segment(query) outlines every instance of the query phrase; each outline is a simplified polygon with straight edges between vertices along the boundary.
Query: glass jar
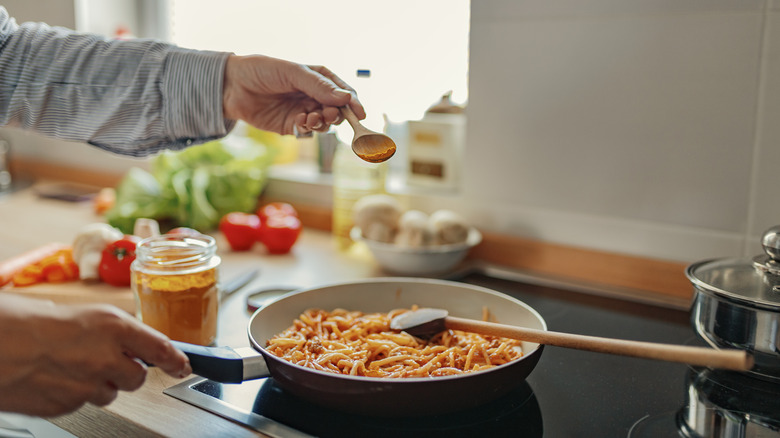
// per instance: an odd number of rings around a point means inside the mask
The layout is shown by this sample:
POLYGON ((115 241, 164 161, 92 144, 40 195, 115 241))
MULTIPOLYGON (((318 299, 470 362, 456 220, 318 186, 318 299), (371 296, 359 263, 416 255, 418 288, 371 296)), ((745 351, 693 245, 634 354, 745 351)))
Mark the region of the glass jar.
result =
POLYGON ((135 296, 137 317, 146 324, 168 336, 170 339, 200 345, 212 345, 216 339, 219 297, 218 284, 218 270, 221 260, 216 254, 216 242, 213 237, 205 235, 158 235, 143 240, 137 245, 136 258, 131 267, 131 286, 135 296))

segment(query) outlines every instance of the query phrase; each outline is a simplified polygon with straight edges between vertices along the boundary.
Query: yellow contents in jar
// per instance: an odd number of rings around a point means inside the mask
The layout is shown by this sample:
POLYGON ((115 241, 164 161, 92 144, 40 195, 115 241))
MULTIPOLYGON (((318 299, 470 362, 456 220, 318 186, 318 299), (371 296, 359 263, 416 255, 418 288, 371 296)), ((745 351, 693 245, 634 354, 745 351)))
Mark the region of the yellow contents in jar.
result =
POLYGON ((134 273, 135 288, 141 317, 144 323, 165 334, 173 340, 202 345, 210 345, 215 341, 217 329, 218 303, 217 268, 212 268, 203 271, 181 274, 167 273, 163 274, 138 271, 134 273))

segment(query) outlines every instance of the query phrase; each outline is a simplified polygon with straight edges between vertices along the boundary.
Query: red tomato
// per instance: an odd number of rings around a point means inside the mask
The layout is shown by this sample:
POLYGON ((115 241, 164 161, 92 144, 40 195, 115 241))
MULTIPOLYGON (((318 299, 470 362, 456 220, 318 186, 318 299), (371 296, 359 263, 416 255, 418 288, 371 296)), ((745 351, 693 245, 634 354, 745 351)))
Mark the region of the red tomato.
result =
POLYGON ((277 215, 275 216, 269 216, 262 224, 262 228, 260 234, 261 241, 271 254, 281 254, 288 253, 297 240, 302 230, 302 225, 299 219, 294 216, 289 216, 277 215))
POLYGON ((219 229, 223 234, 228 242, 232 250, 237 251, 247 251, 251 249, 257 238, 261 225, 260 218, 254 214, 239 212, 232 212, 227 214, 220 220, 219 229))
POLYGON ((298 213, 292 205, 288 203, 280 202, 273 202, 263 206, 258 209, 256 213, 263 222, 270 216, 282 215, 283 216, 291 216, 298 217, 298 213))
POLYGON ((136 236, 126 234, 123 238, 107 245, 103 251, 98 271, 100 279, 104 282, 114 286, 129 286, 131 282, 130 279, 130 267, 136 256, 136 244, 141 240, 136 236))

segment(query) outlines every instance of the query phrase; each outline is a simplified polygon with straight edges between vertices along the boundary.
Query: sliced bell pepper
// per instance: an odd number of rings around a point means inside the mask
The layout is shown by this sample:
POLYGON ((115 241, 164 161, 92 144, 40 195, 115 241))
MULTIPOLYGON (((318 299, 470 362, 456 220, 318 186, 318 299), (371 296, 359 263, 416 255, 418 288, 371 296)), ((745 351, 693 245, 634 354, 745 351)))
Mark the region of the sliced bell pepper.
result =
POLYGON ((29 286, 44 281, 44 277, 42 269, 38 264, 33 264, 25 267, 20 271, 15 274, 13 278, 13 282, 14 286, 19 287, 29 286))

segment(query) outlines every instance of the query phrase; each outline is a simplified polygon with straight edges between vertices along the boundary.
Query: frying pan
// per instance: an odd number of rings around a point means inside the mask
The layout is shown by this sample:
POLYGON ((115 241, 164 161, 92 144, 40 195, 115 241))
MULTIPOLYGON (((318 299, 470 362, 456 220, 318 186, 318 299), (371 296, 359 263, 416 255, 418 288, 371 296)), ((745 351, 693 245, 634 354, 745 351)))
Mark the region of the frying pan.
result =
POLYGON ((338 308, 367 312, 382 312, 414 306, 446 308, 452 315, 480 320, 485 306, 499 322, 545 330, 546 324, 542 317, 528 305, 516 299, 482 287, 441 280, 414 278, 379 278, 334 284, 291 292, 256 311, 249 321, 248 334, 252 348, 206 347, 175 342, 176 346, 189 356, 194 373, 219 382, 236 382, 269 376, 286 391, 310 402, 342 411, 375 416, 419 416, 468 409, 498 398, 521 385, 536 366, 544 348, 537 343, 523 342, 524 357, 488 370, 460 375, 431 378, 376 378, 335 374, 298 366, 277 357, 265 350, 266 340, 289 327, 305 309, 318 308, 329 311, 338 308))

